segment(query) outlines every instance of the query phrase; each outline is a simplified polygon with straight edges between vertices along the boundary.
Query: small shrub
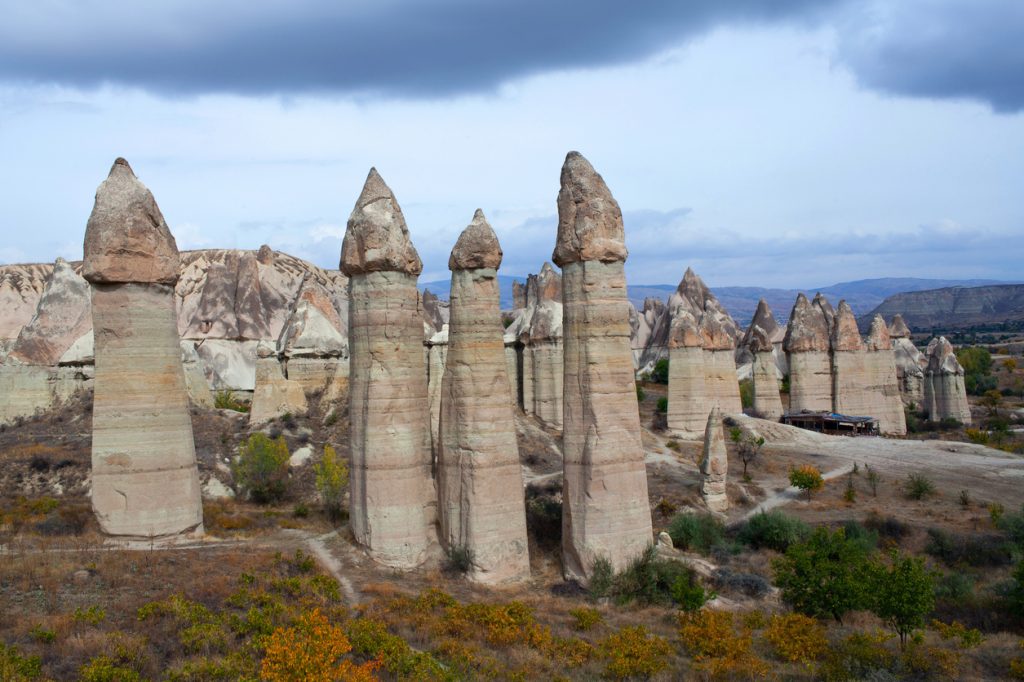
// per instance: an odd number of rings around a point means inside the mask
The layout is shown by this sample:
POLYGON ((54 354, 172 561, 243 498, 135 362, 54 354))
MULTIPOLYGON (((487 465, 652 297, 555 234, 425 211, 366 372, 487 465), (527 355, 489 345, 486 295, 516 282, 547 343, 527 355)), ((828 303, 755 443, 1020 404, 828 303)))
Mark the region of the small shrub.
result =
POLYGON ((832 648, 819 672, 820 676, 826 680, 865 680, 870 679, 883 680, 896 679, 888 672, 892 667, 895 659, 885 644, 894 637, 880 629, 873 632, 856 632, 848 636, 832 648))
POLYGON ((777 510, 759 513, 750 518, 741 528, 737 536, 739 541, 755 549, 768 548, 783 553, 792 544, 804 540, 810 535, 811 529, 806 523, 794 517, 777 510))
POLYGON ((78 607, 73 614, 72 618, 75 623, 82 623, 94 626, 98 625, 106 619, 106 613, 104 609, 96 605, 93 605, 86 608, 78 607))
POLYGON ((227 409, 243 413, 249 412, 249 405, 238 400, 230 390, 220 390, 215 393, 214 400, 216 409, 227 409))
POLYGON ((602 657, 606 660, 605 675, 614 679, 626 679, 638 677, 648 678, 660 672, 668 667, 668 660, 673 652, 672 648, 664 638, 648 634, 645 626, 623 627, 619 632, 610 635, 600 642, 598 649, 602 657))
POLYGON ((973 594, 974 588, 974 579, 968 575, 960 572, 952 572, 938 579, 935 588, 935 595, 937 600, 958 604, 965 602, 973 594))
POLYGON ((643 387, 638 383, 636 385, 636 395, 638 403, 644 401, 646 397, 646 393, 643 387))
POLYGON ((446 558, 446 568, 450 571, 459 574, 466 574, 473 568, 475 557, 473 550, 469 547, 464 545, 457 545, 449 547, 445 550, 446 558))
POLYGON ((795 663, 809 664, 819 660, 827 653, 829 646, 824 627, 816 619, 796 613, 772 616, 764 632, 765 640, 772 646, 775 653, 782 660, 795 663))
POLYGON ((301 682, 307 680, 343 679, 353 682, 368 682, 377 678, 372 673, 380 665, 375 661, 358 665, 343 657, 353 648, 342 628, 332 624, 317 610, 302 614, 294 627, 276 629, 270 636, 266 646, 260 669, 260 679, 269 682, 301 682))
POLYGON ((949 566, 964 564, 980 567, 993 567, 1009 565, 1013 558, 1013 545, 1003 537, 995 534, 955 534, 936 528, 929 528, 928 533, 928 541, 925 547, 925 552, 941 560, 949 566))
POLYGON ((603 598, 609 596, 613 588, 614 576, 614 569, 610 561, 605 557, 598 557, 594 562, 591 568, 591 575, 588 584, 588 589, 591 595, 596 598, 603 598))
POLYGON ((936 493, 933 481, 921 474, 910 474, 906 482, 904 487, 906 494, 910 499, 919 501, 936 493))
POLYGON ((905 648, 908 636, 923 626, 925 616, 931 612, 935 605, 933 573, 926 568, 922 557, 902 556, 894 551, 891 558, 892 565, 878 574, 872 585, 872 611, 892 628, 899 636, 901 648, 905 648))
POLYGON ((658 413, 662 414, 666 414, 668 409, 668 397, 662 397, 658 399, 656 405, 656 409, 658 413))
POLYGON ((0 680, 19 682, 40 679, 42 674, 42 663, 39 656, 25 656, 21 654, 17 647, 0 642, 0 680))
POLYGON ((877 497, 877 493, 878 485, 881 479, 876 470, 865 464, 866 472, 866 477, 872 492, 872 497, 877 497))
POLYGON ((813 466, 808 464, 792 469, 789 473, 789 480, 791 485, 798 488, 806 493, 809 500, 812 493, 821 489, 824 485, 824 481, 822 476, 820 470, 813 466))
POLYGON ((881 536, 897 542, 901 540, 911 532, 910 526, 896 518, 891 516, 883 517, 873 511, 864 521, 864 525, 868 528, 877 532, 881 536))
POLYGON ((600 611, 594 608, 584 607, 579 607, 569 611, 570 615, 574 618, 574 629, 581 631, 588 631, 603 623, 603 617, 600 611))
POLYGON ((666 443, 666 447, 671 450, 678 453, 681 451, 681 447, 678 441, 669 439, 666 443))
POLYGON ((848 541, 860 544, 866 553, 869 553, 877 548, 879 539, 879 535, 877 531, 871 530, 865 526, 853 520, 848 520, 843 525, 844 532, 848 541))
POLYGON ((664 384, 668 384, 669 380, 669 359, 661 359, 656 362, 653 371, 652 369, 650 380, 655 383, 664 384))
POLYGON ((752 380, 748 379, 744 379, 739 382, 739 389, 741 401, 741 407, 744 409, 749 409, 753 407, 754 389, 752 380))
POLYGON ((56 638, 56 633, 53 629, 45 628, 41 625, 36 624, 29 633, 34 640, 45 644, 49 644, 54 642, 56 638))
POLYGON ((706 554, 716 545, 724 541, 724 526, 720 520, 710 514, 702 513, 685 512, 675 515, 669 523, 667 531, 671 538, 675 547, 682 549, 691 549, 706 554))
POLYGON ((343 502, 344 496, 348 486, 349 472, 348 465, 345 460, 338 457, 333 447, 325 444, 322 462, 314 466, 316 478, 316 487, 329 517, 334 521, 340 519, 344 513, 343 502))
POLYGON ((998 527, 1005 513, 1005 508, 1001 503, 995 502, 991 502, 987 507, 991 522, 994 526, 998 527))
POLYGON ((932 627, 939 633, 941 638, 945 641, 953 639, 957 640, 958 646, 963 649, 968 649, 975 648, 984 642, 984 638, 980 630, 968 628, 957 621, 947 624, 937 620, 932 620, 932 627))
POLYGON ((660 514, 662 518, 666 518, 674 514, 678 509, 677 505, 663 498, 661 498, 655 507, 656 511, 660 514))
POLYGON ((843 497, 845 501, 852 504, 856 501, 856 489, 853 481, 853 477, 852 475, 847 478, 847 482, 843 497))
POLYGON ((959 503, 962 507, 966 508, 971 505, 971 498, 969 493, 967 489, 962 489, 959 493, 959 503))
POLYGON ((239 456, 232 466, 235 481, 240 490, 258 504, 265 504, 280 501, 286 496, 288 488, 289 456, 287 445, 282 437, 272 440, 262 433, 253 433, 240 448, 239 456))

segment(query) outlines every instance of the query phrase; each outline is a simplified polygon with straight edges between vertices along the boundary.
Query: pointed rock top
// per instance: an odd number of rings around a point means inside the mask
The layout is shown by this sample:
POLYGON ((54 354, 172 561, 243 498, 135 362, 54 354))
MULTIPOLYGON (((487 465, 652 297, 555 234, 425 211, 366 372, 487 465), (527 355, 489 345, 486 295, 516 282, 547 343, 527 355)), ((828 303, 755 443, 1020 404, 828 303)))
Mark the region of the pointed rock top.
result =
POLYGON ((835 315, 831 338, 832 349, 836 351, 855 351, 864 350, 864 344, 859 331, 856 318, 844 298, 839 304, 838 309, 835 315))
POLYGON ((561 171, 561 186, 557 201, 559 217, 557 240, 552 259, 560 267, 569 263, 583 261, 624 262, 627 256, 621 210, 602 178, 579 152, 569 152, 561 171))
POLYGON ((828 327, 829 333, 831 334, 834 325, 835 317, 835 311, 833 307, 827 299, 821 292, 817 292, 812 302, 814 306, 818 307, 824 316, 828 327))
POLYGON ((792 352, 829 351, 829 328, 820 307, 809 302, 804 293, 799 293, 790 316, 783 344, 785 351, 792 352))
POLYGON ((901 314, 897 314, 893 317, 889 332, 891 338, 909 338, 911 334, 911 331, 905 322, 901 314))
POLYGON ((549 262, 545 262, 535 280, 537 302, 546 300, 557 301, 562 301, 561 276, 549 262))
POLYGON ((751 351, 757 352, 752 346, 752 331, 756 326, 763 332, 770 344, 779 333, 780 327, 765 299, 761 298, 758 303, 755 313, 744 335, 741 345, 749 347, 751 351))
POLYGON ((126 160, 118 158, 114 163, 106 180, 102 182, 97 190, 93 209, 87 224, 84 245, 83 275, 86 280, 96 283, 150 283, 173 284, 178 280, 180 259, 175 241, 152 194, 136 177, 126 160))
POLYGON ((873 351, 892 350, 891 338, 889 330, 885 323, 884 319, 880 314, 876 314, 872 321, 867 341, 868 350, 873 351))
POLYGON ((751 324, 746 333, 745 342, 746 347, 753 353, 764 352, 772 352, 774 347, 769 334, 759 325, 755 324, 751 324))
POLYGON ((471 222, 460 235, 451 253, 449 261, 449 270, 456 270, 480 269, 484 268, 497 270, 501 263, 503 254, 497 236, 480 209, 477 209, 471 222))
POLYGON ((677 292, 691 303, 692 307, 698 311, 704 311, 707 301, 714 298, 709 289, 703 281, 701 277, 694 272, 692 268, 688 267, 677 288, 677 292))
POLYGON ((263 244, 258 250, 256 258, 259 263, 265 265, 272 265, 275 259, 275 253, 269 245, 263 244))
POLYGON ((671 319, 668 340, 668 348, 701 348, 704 344, 704 338, 701 332, 698 321, 693 314, 684 308, 677 308, 671 319))
POLYGON ((346 233, 342 244, 340 270, 347 276, 380 271, 392 271, 418 276, 422 270, 422 263, 412 243, 402 211, 393 193, 375 169, 371 168, 362 191, 348 220, 346 233))
POLYGON ((929 342, 926 353, 928 359, 927 366, 927 371, 932 374, 953 374, 964 375, 964 370, 959 363, 952 345, 943 335, 929 342))

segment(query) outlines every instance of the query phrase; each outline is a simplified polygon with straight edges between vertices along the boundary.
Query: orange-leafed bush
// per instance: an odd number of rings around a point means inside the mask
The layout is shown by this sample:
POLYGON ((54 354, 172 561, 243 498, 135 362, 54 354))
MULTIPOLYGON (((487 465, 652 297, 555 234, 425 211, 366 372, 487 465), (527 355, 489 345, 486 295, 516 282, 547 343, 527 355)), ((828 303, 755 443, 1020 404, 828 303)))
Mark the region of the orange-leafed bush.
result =
POLYGON ((733 627, 733 613, 703 609, 699 611, 680 614, 679 618, 682 643, 690 655, 696 660, 725 656, 734 648, 741 645, 733 627))
POLYGON ((808 664, 821 659, 827 652, 829 647, 824 628, 817 619, 796 613, 772 616, 764 633, 764 637, 771 645, 776 655, 783 660, 808 664))
POLYGON ((606 662, 605 675, 617 679, 626 679, 636 677, 649 677, 665 669, 668 665, 668 658, 672 652, 672 648, 665 639, 657 636, 649 635, 643 626, 626 627, 602 640, 599 649, 606 662))
POLYGON ((789 478, 790 484, 806 492, 809 497, 812 492, 821 489, 824 485, 824 480, 819 469, 810 464, 806 464, 789 471, 789 478))
POLYGON ((295 626, 276 629, 271 635, 266 647, 260 671, 261 679, 270 682, 333 682, 338 679, 352 682, 368 682, 376 679, 373 672, 379 665, 375 660, 359 665, 343 658, 352 648, 342 628, 330 623, 317 608, 302 615, 295 626))

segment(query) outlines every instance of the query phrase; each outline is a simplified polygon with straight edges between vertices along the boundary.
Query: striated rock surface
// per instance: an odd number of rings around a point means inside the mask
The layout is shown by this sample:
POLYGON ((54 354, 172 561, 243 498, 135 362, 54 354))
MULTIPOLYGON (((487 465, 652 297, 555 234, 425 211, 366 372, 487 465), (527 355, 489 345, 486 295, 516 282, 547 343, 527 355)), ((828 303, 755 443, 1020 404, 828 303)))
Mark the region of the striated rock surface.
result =
POLYGON ((43 366, 57 366, 66 352, 85 335, 91 336, 92 323, 89 284, 63 259, 58 258, 40 296, 35 315, 21 330, 8 355, 8 359, 27 364, 43 366))
POLYGON ((285 378, 281 364, 276 355, 272 346, 264 344, 257 349, 256 372, 256 382, 249 416, 251 424, 256 425, 265 423, 287 413, 294 414, 306 413, 307 403, 302 383, 285 378))
POLYGON ((893 319, 889 329, 901 395, 904 404, 919 409, 924 407, 924 371, 927 365, 927 359, 914 344, 910 337, 911 331, 904 321, 901 315, 897 314, 893 319))
POLYGON ((416 281, 422 267, 397 200, 376 171, 372 168, 348 222, 341 254, 341 269, 349 278, 350 381, 349 394, 351 470, 350 479, 350 524, 355 538, 377 562, 396 568, 413 568, 425 561, 430 540, 435 496, 431 476, 430 430, 427 403, 427 372, 424 361, 423 332, 416 281))
POLYGON ((819 305, 814 305, 801 293, 797 297, 789 319, 783 344, 790 369, 790 411, 799 412, 803 410, 823 411, 832 410, 832 381, 829 348, 830 329, 829 324, 819 305))
POLYGON ((751 377, 753 392, 752 410, 765 419, 776 421, 781 418, 784 412, 780 395, 777 366, 773 355, 775 347, 768 332, 755 323, 748 328, 745 337, 745 345, 752 356, 752 368, 751 377))
POLYGON ((906 424, 892 344, 885 321, 880 315, 876 315, 872 322, 866 344, 865 365, 868 391, 873 397, 872 401, 873 409, 872 415, 878 418, 880 432, 884 434, 901 435, 906 434, 906 424))
POLYGON ((570 152, 562 169, 558 206, 559 210, 558 238, 553 258, 562 269, 564 350, 563 489, 563 568, 567 578, 589 579, 595 559, 606 557, 617 571, 623 569, 653 542, 645 467, 629 340, 629 317, 624 268, 626 253, 621 211, 600 175, 577 152, 570 152))
POLYGON ((868 371, 866 365, 866 350, 858 329, 856 319, 846 301, 842 299, 834 315, 831 339, 832 350, 833 410, 838 413, 848 415, 878 417, 878 397, 868 388, 868 371))
POLYGON ((726 490, 728 463, 721 413, 717 406, 711 409, 706 425, 702 458, 700 464, 700 470, 702 477, 701 494, 708 508, 714 512, 726 512, 729 506, 726 490))
POLYGON ((502 257, 499 241, 479 209, 451 252, 449 267, 452 271, 448 354, 441 391, 440 446, 437 465, 438 515, 442 542, 449 548, 466 548, 472 551, 473 564, 468 577, 491 585, 530 577, 523 488, 514 417, 510 402, 496 272, 502 257))
POLYGON ((945 419, 954 419, 966 425, 971 424, 971 415, 964 380, 964 370, 957 360, 953 347, 945 337, 938 337, 930 342, 926 351, 928 362, 925 372, 924 391, 924 407, 933 423, 945 419))
POLYGON ((152 537, 202 531, 201 493, 180 346, 176 331, 173 285, 178 275, 177 247, 150 192, 137 180, 127 163, 119 158, 97 192, 95 206, 87 227, 83 270, 92 287, 92 311, 95 340, 95 378, 92 451, 92 504, 104 533, 119 535, 152 537))

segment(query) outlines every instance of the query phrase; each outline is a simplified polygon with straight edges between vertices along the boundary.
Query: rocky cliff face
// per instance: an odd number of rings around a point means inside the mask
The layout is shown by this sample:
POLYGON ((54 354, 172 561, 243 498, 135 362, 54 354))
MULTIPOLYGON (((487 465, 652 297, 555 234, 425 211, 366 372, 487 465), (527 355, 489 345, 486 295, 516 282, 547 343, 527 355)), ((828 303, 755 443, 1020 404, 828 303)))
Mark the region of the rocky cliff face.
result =
POLYGON ((998 285, 974 287, 954 287, 895 294, 889 297, 870 313, 860 318, 861 327, 866 330, 877 313, 888 319, 899 312, 913 329, 924 330, 936 327, 951 328, 1009 321, 1024 320, 1024 285, 998 285))

